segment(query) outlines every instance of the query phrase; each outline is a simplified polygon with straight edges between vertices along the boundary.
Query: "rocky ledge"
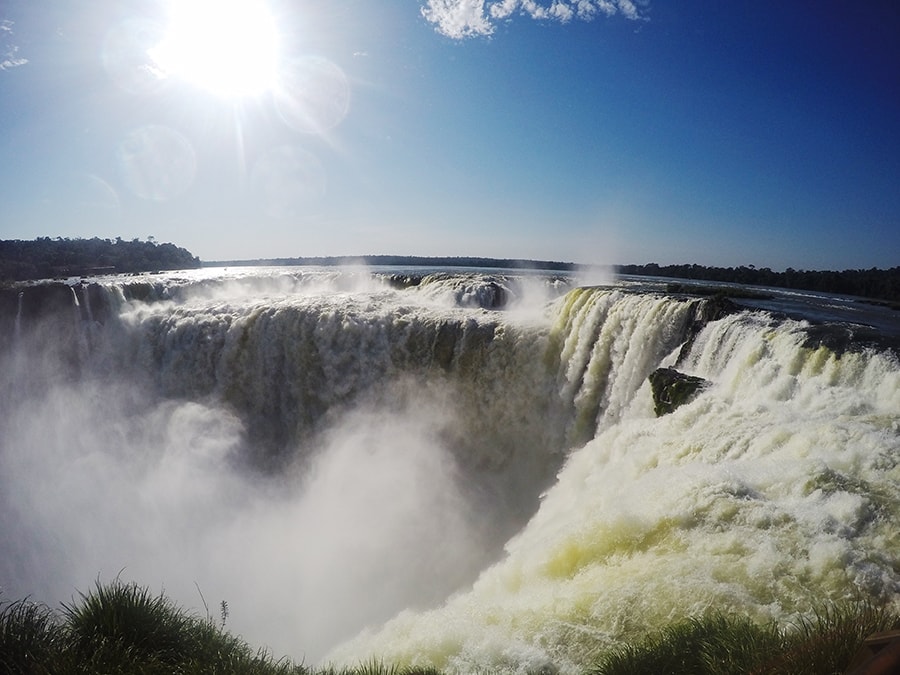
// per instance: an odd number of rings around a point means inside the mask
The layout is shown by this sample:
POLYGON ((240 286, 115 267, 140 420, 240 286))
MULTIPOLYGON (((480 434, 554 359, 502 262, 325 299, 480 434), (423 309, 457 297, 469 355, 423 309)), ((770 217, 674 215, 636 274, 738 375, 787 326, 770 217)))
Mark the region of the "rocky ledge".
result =
POLYGON ((650 374, 649 378, 654 402, 655 413, 659 417, 672 412, 682 405, 694 399, 710 382, 702 378, 688 375, 671 368, 660 368, 650 374))

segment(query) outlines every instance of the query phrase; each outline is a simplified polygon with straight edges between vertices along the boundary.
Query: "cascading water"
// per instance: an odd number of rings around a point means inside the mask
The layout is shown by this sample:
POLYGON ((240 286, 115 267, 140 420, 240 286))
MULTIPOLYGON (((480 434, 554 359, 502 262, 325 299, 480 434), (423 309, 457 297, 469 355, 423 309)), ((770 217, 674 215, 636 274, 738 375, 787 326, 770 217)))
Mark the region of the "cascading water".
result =
POLYGON ((836 355, 824 347, 808 348, 800 324, 775 324, 763 315, 739 314, 709 325, 700 335, 681 367, 714 383, 693 402, 662 418, 654 417, 648 387, 643 384, 622 418, 572 454, 532 520, 506 547, 506 558, 482 574, 472 588, 430 613, 401 615, 379 631, 360 637, 331 656, 340 661, 375 652, 390 662, 427 663, 468 672, 479 667, 506 669, 539 669, 548 663, 572 672, 587 666, 596 650, 669 621, 709 609, 732 610, 763 620, 790 617, 814 608, 825 599, 894 598, 900 593, 896 520, 900 510, 900 372, 895 356, 869 353, 836 355))
POLYGON ((473 273, 375 272, 359 270, 202 271, 164 277, 120 278, 74 288, 26 287, 3 326, 25 338, 4 349, 0 431, 0 534, 10 545, 0 565, 2 593, 56 602, 93 581, 120 575, 164 589, 189 607, 208 597, 227 599, 235 631, 294 658, 349 663, 376 659, 463 671, 556 669, 575 673, 605 646, 705 608, 733 609, 761 620, 793 617, 830 598, 900 598, 900 545, 893 524, 900 515, 900 366, 890 350, 827 348, 808 324, 746 309, 715 314, 709 300, 618 286, 571 289, 566 279, 473 273), (693 400, 657 418, 647 376, 666 365, 706 382, 693 400))
POLYGON ((25 292, 21 291, 17 293, 16 312, 14 323, 14 329, 13 333, 14 341, 18 341, 21 330, 21 321, 22 305, 25 292))

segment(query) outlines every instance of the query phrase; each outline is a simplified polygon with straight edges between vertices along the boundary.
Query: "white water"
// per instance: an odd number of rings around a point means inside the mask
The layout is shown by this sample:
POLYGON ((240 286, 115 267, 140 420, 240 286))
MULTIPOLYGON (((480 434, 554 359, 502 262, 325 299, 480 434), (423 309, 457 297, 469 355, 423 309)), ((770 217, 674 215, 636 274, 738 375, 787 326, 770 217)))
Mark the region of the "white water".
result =
POLYGON ((21 329, 21 316, 24 293, 20 291, 17 295, 17 299, 16 306, 17 306, 16 315, 14 321, 13 337, 14 341, 18 341, 21 329))
POLYGON ((375 658, 467 672, 494 668, 522 672, 550 664, 569 673, 587 664, 599 649, 673 619, 709 608, 740 610, 762 620, 793 617, 827 599, 900 596, 900 370, 895 356, 804 347, 805 325, 747 311, 707 324, 677 368, 712 382, 695 400, 664 417, 655 418, 647 376, 658 367, 675 364, 697 301, 603 288, 566 292, 565 282, 538 277, 430 276, 401 289, 366 270, 293 273, 240 270, 155 278, 136 301, 133 280, 113 278, 103 285, 109 315, 85 296, 92 317, 30 325, 19 307, 15 329, 32 336, 4 354, 3 434, 0 443, 0 535, 8 543, 0 569, 4 597, 27 595, 53 603, 118 574, 165 591, 189 607, 228 600, 230 629, 291 657, 349 663, 375 658), (504 311, 486 310, 500 287, 513 304, 504 311))
POLYGON ((571 671, 588 664, 594 651, 618 639, 709 608, 740 611, 760 619, 784 619, 813 608, 824 599, 851 599, 860 595, 898 598, 900 541, 896 524, 900 505, 900 374, 895 360, 847 354, 839 360, 825 350, 804 350, 788 325, 773 331, 761 317, 739 316, 709 326, 691 353, 688 370, 716 382, 694 402, 665 417, 654 419, 647 386, 642 388, 624 417, 571 456, 531 523, 506 546, 507 558, 484 572, 472 588, 430 614, 403 614, 385 627, 335 651, 334 659, 351 662, 358 654, 378 653, 390 662, 425 663, 466 671, 481 666, 526 670, 550 663, 571 671))

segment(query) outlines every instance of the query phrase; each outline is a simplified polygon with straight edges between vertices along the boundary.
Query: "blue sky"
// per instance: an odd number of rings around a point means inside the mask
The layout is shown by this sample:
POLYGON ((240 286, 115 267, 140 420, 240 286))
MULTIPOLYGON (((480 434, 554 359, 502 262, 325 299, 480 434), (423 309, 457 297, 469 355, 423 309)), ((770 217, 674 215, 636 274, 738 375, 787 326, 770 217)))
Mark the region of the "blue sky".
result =
POLYGON ((0 8, 0 238, 150 236, 184 246, 204 260, 363 254, 459 255, 561 260, 588 263, 689 263, 807 269, 885 268, 900 265, 900 8, 893 0, 857 2, 705 2, 687 0, 98 0, 87 5, 66 0, 6 0, 0 8))

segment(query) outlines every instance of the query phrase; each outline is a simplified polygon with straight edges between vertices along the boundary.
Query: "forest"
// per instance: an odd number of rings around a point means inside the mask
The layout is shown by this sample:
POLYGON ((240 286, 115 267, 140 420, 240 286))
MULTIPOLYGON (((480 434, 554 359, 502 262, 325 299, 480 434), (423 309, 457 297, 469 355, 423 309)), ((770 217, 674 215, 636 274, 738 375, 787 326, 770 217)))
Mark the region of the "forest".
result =
MULTIPOLYGON (((100 274, 127 273, 195 268, 206 265, 337 265, 350 263, 385 266, 471 267, 575 272, 585 267, 566 262, 470 257, 436 257, 373 255, 354 257, 301 257, 246 261, 221 261, 203 263, 187 250, 170 243, 157 243, 152 236, 143 240, 62 238, 39 237, 35 240, 0 240, 0 281, 16 281, 100 274)), ((668 265, 648 264, 615 265, 614 270, 619 274, 695 280, 783 288, 860 296, 900 307, 900 266, 884 270, 875 268, 838 271, 811 271, 788 268, 782 272, 752 266, 712 267, 695 264, 668 265)))
POLYGON ((349 265, 438 267, 458 267, 475 268, 520 269, 569 272, 576 271, 581 266, 568 262, 546 261, 523 259, 508 259, 464 256, 420 256, 398 255, 365 255, 361 256, 330 256, 308 257, 274 258, 269 259, 217 261, 203 264, 213 266, 258 265, 277 266, 332 266, 349 265))
POLYGON ((621 274, 687 279, 814 291, 828 293, 850 295, 885 301, 890 304, 900 303, 900 266, 884 270, 874 268, 838 271, 807 271, 788 268, 783 272, 775 272, 768 268, 757 268, 753 266, 742 266, 733 268, 709 267, 694 264, 661 266, 655 263, 640 265, 622 265, 615 268, 621 274))
POLYGON ((97 238, 81 239, 40 237, 35 240, 0 240, 0 281, 15 281, 101 274, 127 273, 194 268, 200 267, 200 260, 185 249, 170 243, 158 243, 150 236, 145 242, 138 239, 126 241, 119 237, 114 240, 97 238))

